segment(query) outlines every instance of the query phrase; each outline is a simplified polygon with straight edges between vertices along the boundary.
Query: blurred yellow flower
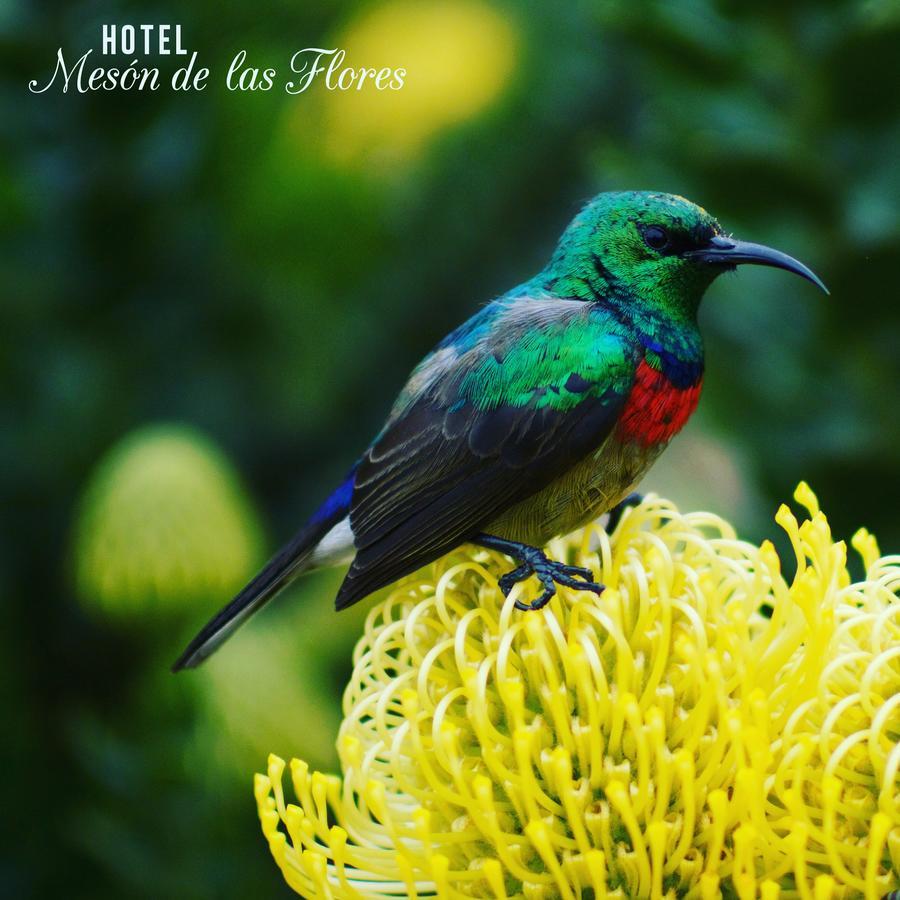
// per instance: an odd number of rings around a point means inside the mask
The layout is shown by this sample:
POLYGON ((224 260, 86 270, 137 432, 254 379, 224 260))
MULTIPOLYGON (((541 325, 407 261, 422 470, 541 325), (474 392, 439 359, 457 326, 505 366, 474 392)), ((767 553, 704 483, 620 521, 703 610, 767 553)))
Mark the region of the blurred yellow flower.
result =
POLYGON ((275 756, 254 785, 263 831, 288 884, 305 897, 719 897, 877 897, 900 885, 900 602, 900 557, 881 557, 874 539, 862 530, 852 540, 866 568, 864 580, 851 582, 844 543, 835 542, 810 490, 803 484, 794 496, 810 513, 801 525, 785 506, 776 515, 796 552, 796 574, 787 581, 773 545, 741 542, 728 523, 708 513, 683 514, 655 497, 626 514, 611 541, 599 525, 551 543, 550 553, 599 570, 608 589, 600 596, 563 589, 541 613, 518 614, 500 594, 495 581, 510 565, 501 557, 466 546, 396 586, 371 613, 357 651, 338 744, 344 779, 312 772, 298 759, 289 766, 296 804, 286 804, 282 786, 284 762, 275 756))
POLYGON ((416 154, 435 133, 479 114, 498 97, 510 79, 516 58, 516 33, 510 20, 481 0, 392 0, 364 10, 333 43, 346 51, 346 67, 406 69, 401 90, 377 90, 370 84, 358 89, 328 91, 324 98, 328 147, 335 158, 344 161, 376 157, 402 161, 416 154))
POLYGON ((86 606, 117 618, 151 615, 158 611, 177 609, 198 601, 222 600, 250 575, 262 552, 262 534, 258 519, 228 460, 208 439, 190 428, 176 425, 155 425, 139 429, 125 437, 100 461, 86 489, 76 525, 74 555, 78 591, 86 606))

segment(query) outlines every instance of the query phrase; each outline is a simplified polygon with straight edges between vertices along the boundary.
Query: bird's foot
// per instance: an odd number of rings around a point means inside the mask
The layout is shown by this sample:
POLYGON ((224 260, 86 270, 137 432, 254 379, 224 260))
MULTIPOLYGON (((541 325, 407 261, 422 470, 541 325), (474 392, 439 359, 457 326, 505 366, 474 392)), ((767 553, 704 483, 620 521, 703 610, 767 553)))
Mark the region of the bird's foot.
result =
POLYGON ((644 499, 644 495, 633 491, 613 507, 609 512, 606 527, 607 534, 612 534, 617 527, 625 511, 630 508, 640 505, 644 499))
POLYGON ((529 604, 519 600, 515 600, 515 608, 525 611, 542 609, 555 596, 557 584, 577 590, 591 591, 599 595, 604 589, 603 585, 595 582, 593 572, 586 568, 562 563, 548 558, 541 549, 528 545, 495 537, 491 535, 481 534, 474 539, 474 543, 500 551, 520 561, 521 565, 501 577, 497 583, 505 598, 516 584, 535 574, 544 589, 540 597, 529 604))

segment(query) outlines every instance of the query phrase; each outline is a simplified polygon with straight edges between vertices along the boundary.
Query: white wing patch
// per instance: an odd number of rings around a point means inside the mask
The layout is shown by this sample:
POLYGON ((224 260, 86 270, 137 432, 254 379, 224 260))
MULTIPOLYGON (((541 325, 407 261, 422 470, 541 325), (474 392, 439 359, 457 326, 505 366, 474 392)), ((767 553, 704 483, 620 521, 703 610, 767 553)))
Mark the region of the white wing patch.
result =
POLYGON ((335 566, 349 563, 353 558, 355 551, 352 532, 348 516, 331 528, 318 543, 314 549, 310 561, 312 567, 324 567, 335 566))

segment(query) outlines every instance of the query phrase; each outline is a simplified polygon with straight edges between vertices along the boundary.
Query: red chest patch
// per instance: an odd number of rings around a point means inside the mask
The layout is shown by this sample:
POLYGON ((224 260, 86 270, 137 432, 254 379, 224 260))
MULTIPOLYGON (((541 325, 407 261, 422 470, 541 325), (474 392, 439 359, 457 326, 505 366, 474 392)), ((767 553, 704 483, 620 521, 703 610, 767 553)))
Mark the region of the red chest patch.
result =
POLYGON ((668 442, 684 425, 697 406, 702 384, 702 379, 689 388, 678 388, 660 371, 652 367, 642 360, 637 370, 635 381, 620 418, 619 429, 621 437, 646 445, 668 442))

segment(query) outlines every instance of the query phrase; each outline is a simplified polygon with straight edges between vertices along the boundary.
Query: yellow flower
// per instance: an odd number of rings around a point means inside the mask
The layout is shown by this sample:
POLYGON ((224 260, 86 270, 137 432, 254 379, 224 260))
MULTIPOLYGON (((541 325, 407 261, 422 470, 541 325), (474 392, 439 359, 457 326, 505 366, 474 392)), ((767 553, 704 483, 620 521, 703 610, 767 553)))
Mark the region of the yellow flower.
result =
POLYGON ((333 43, 346 51, 345 65, 352 67, 405 69, 402 89, 377 91, 372 86, 344 91, 326 92, 326 127, 330 152, 341 161, 378 157, 401 161, 415 155, 435 134, 478 115, 500 96, 511 78, 516 60, 517 35, 510 20, 482 0, 391 0, 364 10, 333 43))
POLYGON ((241 585, 261 557, 262 535, 258 519, 229 461, 206 437, 185 426, 163 424, 144 427, 126 436, 100 461, 85 491, 75 529, 74 554, 78 592, 88 607, 119 619, 180 609, 196 602, 219 600, 241 585))
POLYGON ((794 495, 810 514, 801 525, 786 506, 775 516, 793 544, 797 574, 786 580, 773 545, 739 541, 728 523, 708 513, 681 514, 668 502, 652 497, 626 515, 611 540, 598 524, 550 544, 551 554, 597 570, 608 589, 600 596, 563 589, 542 612, 521 614, 497 591, 496 578, 510 566, 505 558, 466 546, 399 584, 371 613, 357 650, 338 744, 344 779, 313 772, 299 759, 289 765, 296 803, 287 805, 282 790, 283 761, 273 756, 254 784, 263 831, 288 884, 304 897, 719 897, 877 898, 900 885, 900 557, 880 557, 874 538, 862 530, 852 540, 866 570, 863 581, 851 581, 844 543, 835 541, 810 489, 802 484, 794 495))

